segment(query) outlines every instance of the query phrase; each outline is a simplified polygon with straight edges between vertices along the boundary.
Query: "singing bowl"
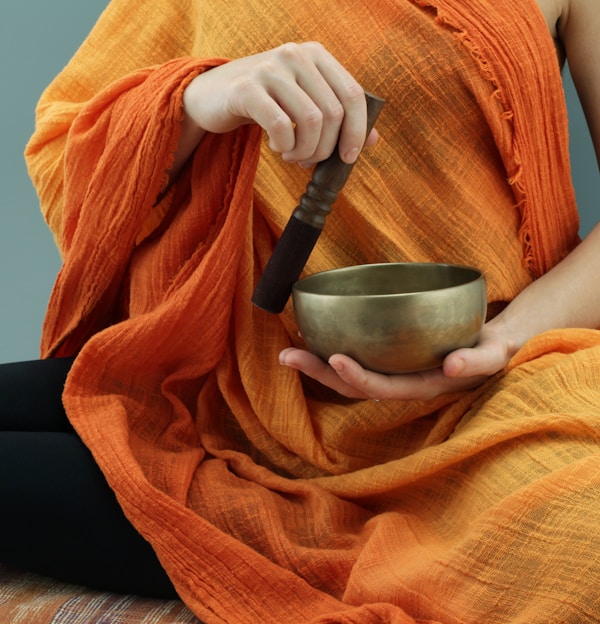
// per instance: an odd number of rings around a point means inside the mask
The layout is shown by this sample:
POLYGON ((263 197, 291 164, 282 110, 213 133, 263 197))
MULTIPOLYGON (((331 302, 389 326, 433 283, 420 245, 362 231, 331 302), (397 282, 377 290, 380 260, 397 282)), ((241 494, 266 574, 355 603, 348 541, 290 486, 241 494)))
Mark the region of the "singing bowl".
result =
POLYGON ((296 282, 292 290, 293 308, 298 327, 308 350, 327 361, 332 354, 347 354, 369 370, 390 374, 421 371, 440 366, 445 356, 458 348, 476 345, 486 314, 486 281, 481 272, 474 267, 434 263, 385 263, 359 265, 315 273, 296 282))

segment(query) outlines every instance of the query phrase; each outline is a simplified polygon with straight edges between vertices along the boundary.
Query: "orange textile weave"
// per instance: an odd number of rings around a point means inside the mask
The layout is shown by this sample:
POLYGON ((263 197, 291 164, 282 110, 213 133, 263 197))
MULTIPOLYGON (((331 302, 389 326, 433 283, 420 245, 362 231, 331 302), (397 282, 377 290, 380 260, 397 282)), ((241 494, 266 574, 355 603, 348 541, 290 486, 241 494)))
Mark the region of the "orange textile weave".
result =
POLYGON ((204 623, 524 623, 597 621, 600 535, 595 516, 600 500, 600 336, 596 330, 549 331, 524 347, 508 368, 477 389, 427 402, 348 401, 277 364, 280 349, 301 343, 290 307, 277 317, 252 307, 251 292, 310 174, 271 155, 257 126, 204 137, 193 158, 157 206, 179 136, 182 92, 190 79, 218 64, 289 41, 320 40, 369 89, 388 100, 378 124, 381 142, 363 153, 306 267, 307 272, 363 262, 442 261, 480 266, 487 276, 490 308, 504 304, 577 245, 577 214, 569 170, 565 105, 553 43, 534 1, 391 1, 217 2, 113 0, 73 60, 44 93, 39 105, 36 131, 27 148, 28 166, 64 259, 49 305, 41 344, 44 357, 78 353, 63 395, 68 416, 96 459, 131 522, 151 542, 185 603, 204 623))

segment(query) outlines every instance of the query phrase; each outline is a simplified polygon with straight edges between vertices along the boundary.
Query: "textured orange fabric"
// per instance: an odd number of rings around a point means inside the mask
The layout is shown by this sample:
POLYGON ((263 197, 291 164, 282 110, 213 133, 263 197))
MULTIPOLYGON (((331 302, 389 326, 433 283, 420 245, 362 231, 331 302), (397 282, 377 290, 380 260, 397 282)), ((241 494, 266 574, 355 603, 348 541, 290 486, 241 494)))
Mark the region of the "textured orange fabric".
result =
POLYGON ((553 43, 534 2, 383 2, 209 2, 114 0, 78 54, 45 93, 39 105, 37 129, 27 149, 28 165, 65 261, 48 308, 42 347, 44 356, 79 353, 63 394, 68 416, 96 458, 132 523, 150 540, 185 602, 205 622, 479 623, 592 621, 600 606, 598 589, 600 538, 595 515, 599 502, 600 345, 598 331, 566 330, 543 334, 521 350, 509 368, 476 390, 425 402, 349 402, 277 365, 278 350, 300 342, 290 308, 275 317, 252 307, 249 296, 309 175, 271 155, 257 127, 248 126, 223 136, 207 136, 165 199, 156 206, 178 137, 182 90, 193 76, 223 61, 292 40, 319 39, 370 89, 388 100, 378 125, 382 141, 362 155, 307 266, 307 272, 361 262, 400 260, 439 260, 479 265, 488 277, 490 304, 502 305, 577 244, 577 214, 569 174, 566 114, 553 43))

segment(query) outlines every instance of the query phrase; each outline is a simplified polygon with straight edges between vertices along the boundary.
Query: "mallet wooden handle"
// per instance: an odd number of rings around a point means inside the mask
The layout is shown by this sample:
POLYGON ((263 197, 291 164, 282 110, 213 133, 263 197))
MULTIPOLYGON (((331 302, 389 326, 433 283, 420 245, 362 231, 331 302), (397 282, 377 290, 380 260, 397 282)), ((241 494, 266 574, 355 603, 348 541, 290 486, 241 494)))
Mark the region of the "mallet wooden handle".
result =
MULTIPOLYGON (((255 305, 271 313, 280 313, 284 308, 291 293, 293 285, 300 275, 318 239, 333 204, 348 178, 354 165, 342 161, 336 148, 329 158, 319 163, 315 166, 311 180, 286 226, 260 279, 253 294, 252 301, 255 305)), ((366 93, 367 107, 367 137, 372 129, 385 101, 371 93, 366 93)))

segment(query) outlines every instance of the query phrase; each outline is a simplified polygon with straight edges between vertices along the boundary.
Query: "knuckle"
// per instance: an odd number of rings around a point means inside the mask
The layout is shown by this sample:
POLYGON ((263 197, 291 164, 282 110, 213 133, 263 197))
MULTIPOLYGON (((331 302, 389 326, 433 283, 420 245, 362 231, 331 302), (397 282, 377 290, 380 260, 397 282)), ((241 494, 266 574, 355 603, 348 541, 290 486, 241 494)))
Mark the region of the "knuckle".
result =
POLYGON ((344 118, 345 114, 345 110, 343 104, 339 100, 335 100, 327 105, 327 106, 323 112, 323 116, 324 120, 328 123, 335 123, 340 124, 344 118))
POLYGON ((265 129, 270 140, 271 149, 276 152, 283 153, 291 151, 294 147, 294 139, 290 121, 283 115, 271 117, 268 125, 265 129))
POLYGON ((289 118, 283 112, 272 115, 269 120, 268 124, 268 129, 270 133, 279 134, 286 132, 290 129, 292 124, 289 118))
POLYGON ((324 119, 324 114, 319 108, 315 107, 310 107, 303 113, 303 117, 301 121, 302 125, 309 130, 315 130, 321 127, 323 123, 324 119))
POLYGON ((345 91, 344 95, 347 100, 352 102, 364 100, 365 96, 364 89, 356 82, 351 82, 345 86, 345 91))
POLYGON ((230 85, 229 92, 230 94, 229 99, 238 114, 243 114, 247 111, 249 104, 256 96, 259 90, 256 81, 249 75, 237 77, 230 85))
POLYGON ((242 76, 237 78, 234 85, 232 92, 235 96, 238 101, 242 101, 246 99, 255 92, 256 86, 253 80, 248 76, 242 76))
POLYGON ((285 61, 294 61, 299 58, 303 56, 303 45, 292 42, 288 42, 280 45, 276 50, 278 55, 285 61))
POLYGON ((317 41, 311 40, 303 43, 302 46, 309 52, 315 54, 321 54, 326 51, 323 45, 317 41))
POLYGON ((301 43, 291 42, 286 42, 277 47, 276 51, 280 58, 285 62, 297 62, 310 61, 314 62, 324 54, 329 54, 321 43, 314 41, 306 41, 301 43))

